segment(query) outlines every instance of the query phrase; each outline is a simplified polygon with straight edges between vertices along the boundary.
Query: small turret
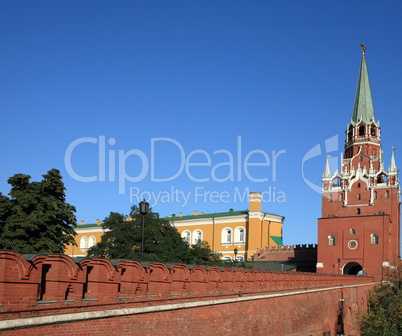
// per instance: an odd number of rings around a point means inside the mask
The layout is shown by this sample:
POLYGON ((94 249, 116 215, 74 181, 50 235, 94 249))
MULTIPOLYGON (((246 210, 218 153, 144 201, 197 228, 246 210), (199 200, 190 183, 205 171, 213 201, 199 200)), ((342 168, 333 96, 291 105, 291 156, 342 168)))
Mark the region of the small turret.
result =
POLYGON ((322 177, 325 178, 330 178, 331 176, 329 165, 329 161, 327 156, 325 167, 324 172, 322 177))
POLYGON ((392 152, 391 159, 389 170, 389 173, 395 173, 397 172, 397 168, 395 163, 394 152, 395 148, 394 147, 392 152))

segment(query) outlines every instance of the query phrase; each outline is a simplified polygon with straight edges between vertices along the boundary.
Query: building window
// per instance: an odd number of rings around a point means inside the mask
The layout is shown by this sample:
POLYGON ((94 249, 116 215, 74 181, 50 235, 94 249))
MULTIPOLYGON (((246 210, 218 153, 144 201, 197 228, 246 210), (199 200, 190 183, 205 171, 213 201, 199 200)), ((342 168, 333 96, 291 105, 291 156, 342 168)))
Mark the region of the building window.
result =
POLYGON ((373 245, 377 245, 378 243, 378 235, 376 234, 372 234, 370 235, 371 239, 371 244, 373 245))
POLYGON ((234 236, 234 240, 235 244, 244 244, 245 242, 245 228, 243 227, 237 227, 235 230, 234 236))
POLYGON ((333 235, 329 235, 328 238, 328 245, 331 246, 335 246, 335 237, 333 235))
POLYGON ((244 260, 244 256, 240 255, 236 256, 236 261, 239 262, 243 262, 244 260))
POLYGON ((87 250, 88 248, 88 240, 86 236, 82 236, 84 237, 81 237, 80 242, 80 249, 83 250, 87 250))
POLYGON ((332 202, 332 194, 330 194, 328 198, 328 202, 332 202))
POLYGON ((230 244, 232 241, 232 229, 230 228, 226 228, 222 230, 221 241, 224 244, 230 244))
POLYGON ((377 178, 377 183, 386 183, 387 181, 387 176, 384 174, 380 174, 377 178))
POLYGON ((338 177, 336 178, 332 181, 332 186, 335 187, 340 187, 341 185, 341 179, 338 177))
POLYGON ((373 197, 375 201, 377 198, 377 192, 374 192, 373 197))
POLYGON ((181 235, 182 239, 189 244, 190 244, 191 239, 191 235, 190 231, 186 230, 187 231, 183 231, 181 235))
POLYGON ((195 230, 193 233, 193 243, 194 245, 202 242, 202 231, 200 230, 195 230))
POLYGON ((357 241, 356 240, 352 240, 348 242, 348 248, 351 249, 356 249, 358 245, 357 241))
POLYGON ((351 228, 350 231, 350 235, 354 235, 355 233, 355 229, 351 228))
POLYGON ((361 195, 359 194, 357 194, 357 200, 360 200, 361 199, 361 195))
POLYGON ((357 208, 356 213, 358 215, 362 214, 361 213, 361 212, 360 208, 357 208))
POLYGON ((343 199, 343 195, 341 192, 339 195, 339 201, 341 201, 342 203, 343 199))
POLYGON ((96 243, 96 238, 93 236, 92 236, 89 238, 88 247, 89 248, 93 247, 96 243))
POLYGON ((385 193, 385 198, 388 199, 389 197, 389 192, 387 189, 385 193))

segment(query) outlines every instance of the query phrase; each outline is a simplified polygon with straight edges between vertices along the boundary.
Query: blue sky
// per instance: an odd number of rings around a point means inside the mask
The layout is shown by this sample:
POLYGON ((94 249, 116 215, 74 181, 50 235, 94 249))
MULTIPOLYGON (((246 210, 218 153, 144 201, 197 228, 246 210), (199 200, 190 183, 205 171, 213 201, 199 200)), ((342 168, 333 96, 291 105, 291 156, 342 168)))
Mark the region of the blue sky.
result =
MULTIPOLYGON (((361 56, 360 43, 365 42, 376 117, 381 123, 385 165, 388 169, 391 146, 401 147, 400 125, 402 121, 400 99, 402 70, 399 59, 402 49, 402 4, 397 2, 335 1, 4 1, 0 2, 0 100, 2 145, 0 149, 0 192, 7 194, 10 188, 6 179, 17 173, 30 174, 35 181, 53 167, 61 170, 67 190, 67 201, 77 207, 77 220, 92 223, 114 211, 127 214, 140 197, 149 197, 154 210, 165 216, 174 213, 192 214, 195 209, 207 213, 246 209, 249 202, 242 196, 249 191, 264 192, 263 211, 286 216, 283 235, 285 244, 317 242, 317 220, 321 212, 321 197, 310 185, 319 186, 327 154, 332 155, 332 172, 336 168, 344 142, 344 131, 351 117, 361 56)), ((396 161, 402 162, 397 150, 396 161)))

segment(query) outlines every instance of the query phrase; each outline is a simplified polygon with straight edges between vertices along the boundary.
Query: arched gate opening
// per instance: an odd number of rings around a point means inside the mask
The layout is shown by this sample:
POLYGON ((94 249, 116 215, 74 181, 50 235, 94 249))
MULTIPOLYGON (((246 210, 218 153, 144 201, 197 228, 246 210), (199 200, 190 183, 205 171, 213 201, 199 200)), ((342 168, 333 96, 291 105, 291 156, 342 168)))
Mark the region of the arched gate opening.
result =
POLYGON ((363 270, 362 266, 358 263, 354 262, 348 262, 343 268, 342 274, 351 275, 361 275, 363 274, 363 270))

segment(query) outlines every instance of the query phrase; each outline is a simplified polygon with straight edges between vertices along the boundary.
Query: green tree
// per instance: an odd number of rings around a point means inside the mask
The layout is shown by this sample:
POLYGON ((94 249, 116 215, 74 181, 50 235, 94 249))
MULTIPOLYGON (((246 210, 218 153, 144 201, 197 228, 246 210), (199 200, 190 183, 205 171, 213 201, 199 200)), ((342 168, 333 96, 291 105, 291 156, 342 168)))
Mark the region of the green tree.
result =
MULTIPOLYGON (((177 262, 189 264, 207 264, 219 260, 220 256, 212 252, 208 245, 204 241, 194 246, 189 246, 182 238, 176 228, 171 225, 167 220, 161 219, 157 213, 150 211, 145 217, 144 250, 144 260, 159 262, 177 262)), ((141 260, 142 217, 137 206, 133 206, 129 216, 113 212, 104 220, 102 226, 105 232, 102 236, 101 241, 87 251, 89 256, 100 256, 112 259, 126 259, 141 260)))
POLYGON ((367 311, 361 313, 358 317, 361 333, 364 336, 398 336, 402 334, 402 294, 399 270, 395 270, 390 279, 384 283, 376 287, 371 291, 369 299, 369 307, 367 311))
POLYGON ((63 253, 67 244, 75 244, 74 237, 76 234, 74 229, 76 226, 75 208, 66 202, 65 197, 65 188, 60 173, 57 169, 53 169, 43 176, 42 182, 30 182, 30 175, 16 174, 7 181, 12 187, 9 194, 11 198, 1 195, 0 200, 0 248, 10 249, 22 253, 63 253))

